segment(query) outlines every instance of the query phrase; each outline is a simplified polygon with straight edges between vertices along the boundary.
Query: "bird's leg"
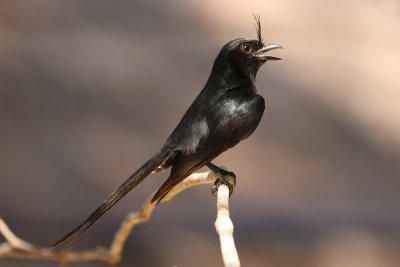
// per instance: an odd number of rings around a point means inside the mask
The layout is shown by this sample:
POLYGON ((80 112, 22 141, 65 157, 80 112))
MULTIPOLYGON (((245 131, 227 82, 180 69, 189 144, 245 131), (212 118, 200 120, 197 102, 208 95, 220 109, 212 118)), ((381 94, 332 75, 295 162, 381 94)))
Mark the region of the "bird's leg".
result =
POLYGON ((211 190, 213 195, 216 196, 217 194, 218 188, 221 184, 225 184, 229 189, 229 196, 231 196, 233 192, 233 189, 236 184, 236 175, 232 172, 230 172, 209 162, 210 163, 206 164, 218 177, 215 182, 214 185, 211 190))

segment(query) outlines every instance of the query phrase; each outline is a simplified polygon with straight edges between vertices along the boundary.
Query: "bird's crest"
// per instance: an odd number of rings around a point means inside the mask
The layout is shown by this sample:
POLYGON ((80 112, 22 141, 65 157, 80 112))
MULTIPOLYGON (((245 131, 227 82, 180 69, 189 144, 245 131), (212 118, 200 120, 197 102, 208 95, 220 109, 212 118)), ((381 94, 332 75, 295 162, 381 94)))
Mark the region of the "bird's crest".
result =
POLYGON ((255 21, 256 19, 255 29, 256 27, 257 38, 258 42, 263 43, 261 32, 261 24, 260 17, 259 13, 258 15, 253 14, 255 21))

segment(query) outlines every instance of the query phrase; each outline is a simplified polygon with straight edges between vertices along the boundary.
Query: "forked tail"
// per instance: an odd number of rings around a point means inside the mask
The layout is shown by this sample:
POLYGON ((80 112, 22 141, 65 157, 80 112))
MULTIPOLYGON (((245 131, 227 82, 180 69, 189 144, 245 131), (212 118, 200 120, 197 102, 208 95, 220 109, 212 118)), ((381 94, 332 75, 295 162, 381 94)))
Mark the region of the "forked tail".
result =
POLYGON ((135 187, 154 170, 162 164, 168 157, 172 151, 164 148, 149 160, 133 174, 119 187, 88 217, 85 221, 66 235, 52 245, 53 248, 61 244, 74 235, 80 231, 80 232, 68 246, 69 249, 74 245, 87 229, 91 226, 102 216, 120 200, 135 187))

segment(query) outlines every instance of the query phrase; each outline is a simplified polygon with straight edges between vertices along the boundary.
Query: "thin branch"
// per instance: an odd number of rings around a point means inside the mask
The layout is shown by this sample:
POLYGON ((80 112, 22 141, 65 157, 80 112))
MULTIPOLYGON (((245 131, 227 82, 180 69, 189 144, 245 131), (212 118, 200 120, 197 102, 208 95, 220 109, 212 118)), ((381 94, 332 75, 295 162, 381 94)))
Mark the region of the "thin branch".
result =
POLYGON ((217 200, 217 218, 215 223, 216 230, 219 235, 220 241, 221 251, 225 267, 240 267, 240 263, 237 251, 235 245, 233 235, 233 224, 230 218, 229 207, 229 188, 223 184, 218 187, 217 200))
POLYGON ((17 237, 9 228, 2 218, 0 218, 0 232, 4 237, 7 241, 0 244, 0 257, 9 257, 27 259, 40 259, 53 260, 61 262, 68 261, 84 261, 103 260, 103 261, 108 259, 107 252, 104 248, 98 248, 88 251, 74 252, 66 251, 66 250, 58 252, 48 248, 43 247, 39 247, 32 244, 17 237))
MULTIPOLYGON (((19 238, 11 231, 2 218, 0 218, 0 232, 4 237, 6 241, 0 244, 0 258, 7 257, 26 259, 41 259, 58 261, 60 266, 66 266, 67 262, 76 261, 106 261, 111 264, 115 264, 121 261, 123 248, 127 239, 133 227, 139 223, 148 221, 155 207, 151 202, 152 194, 143 205, 139 211, 128 214, 115 235, 109 248, 99 247, 86 251, 74 252, 67 250, 58 251, 43 247, 39 247, 19 238)), ((218 214, 216 225, 217 231, 220 236, 222 253, 225 265, 230 267, 233 266, 240 266, 233 240, 233 225, 229 218, 228 202, 229 198, 229 191, 225 185, 220 185, 218 191, 218 198, 217 202, 218 214), (228 218, 231 230, 227 232, 226 223, 224 223, 228 218), (236 259, 232 256, 236 253, 236 259), (233 265, 232 262, 237 262, 237 264, 233 265)), ((182 191, 190 187, 202 184, 212 184, 217 178, 215 174, 211 172, 205 172, 203 173, 194 173, 172 189, 164 198, 161 202, 167 202, 182 191)))
MULTIPOLYGON (((109 263, 114 264, 118 263, 121 259, 122 255, 122 251, 127 238, 129 235, 132 229, 136 224, 150 220, 152 212, 155 207, 154 203, 150 203, 153 196, 152 193, 147 200, 142 206, 141 210, 138 212, 133 212, 127 215, 126 219, 122 223, 119 229, 116 233, 110 247, 110 254, 109 263)), ((174 196, 178 194, 182 191, 190 187, 202 184, 210 184, 214 182, 217 177, 213 172, 204 172, 202 173, 194 173, 188 177, 176 186, 163 198, 161 202, 167 202, 171 200, 174 196)))

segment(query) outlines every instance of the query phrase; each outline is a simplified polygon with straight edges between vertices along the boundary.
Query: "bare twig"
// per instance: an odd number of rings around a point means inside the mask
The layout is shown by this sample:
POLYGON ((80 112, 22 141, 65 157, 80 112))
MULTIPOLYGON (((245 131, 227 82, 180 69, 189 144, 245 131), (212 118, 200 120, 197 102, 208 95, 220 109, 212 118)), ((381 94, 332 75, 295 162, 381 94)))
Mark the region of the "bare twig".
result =
POLYGON ((61 264, 70 261, 85 261, 102 260, 104 261, 108 259, 108 253, 106 249, 102 248, 98 248, 88 251, 75 252, 65 251, 59 251, 59 252, 49 249, 50 248, 39 247, 32 244, 19 238, 11 231, 2 218, 0 218, 0 233, 5 237, 6 241, 0 244, 0 257, 9 257, 27 259, 43 259, 50 260, 59 261, 61 266, 64 266, 61 264))
MULTIPOLYGON (((122 223, 119 229, 115 235, 110 248, 110 257, 108 261, 112 264, 114 264, 120 261, 122 256, 122 250, 126 240, 134 226, 139 223, 148 221, 150 219, 152 212, 155 207, 154 202, 152 205, 151 200, 153 196, 152 193, 147 200, 142 206, 141 210, 138 212, 133 212, 127 215, 126 219, 122 223)), ((212 172, 205 172, 203 173, 194 173, 188 177, 176 186, 163 198, 161 202, 167 202, 171 200, 174 196, 178 194, 182 191, 192 186, 203 184, 209 184, 214 182, 217 176, 212 172)))
MULTIPOLYGON (((139 223, 148 221, 155 207, 151 202, 152 194, 139 211, 130 213, 122 223, 113 240, 109 248, 99 247, 86 251, 74 252, 67 250, 57 251, 44 247, 39 247, 32 244, 19 238, 11 231, 2 218, 0 218, 0 232, 4 237, 6 241, 0 244, 0 258, 5 257, 9 257, 27 259, 42 259, 58 261, 60 266, 66 266, 66 263, 72 261, 106 261, 112 264, 118 263, 122 257, 122 251, 125 244, 126 240, 134 226, 139 223)), ((218 215, 216 223, 217 231, 220 236, 222 252, 225 266, 239 266, 239 262, 234 244, 232 233, 233 233, 233 225, 229 218, 228 202, 229 196, 229 191, 226 186, 222 184, 218 190, 218 215), (224 221, 229 220, 231 230, 227 231, 224 221), (231 262, 238 262, 235 265, 231 262), (236 259, 232 256, 236 254, 236 259), (228 193, 224 192, 228 190, 228 193)), ((209 184, 214 182, 217 177, 211 172, 205 172, 203 173, 194 173, 171 190, 164 198, 161 202, 167 202, 182 191, 189 187, 201 184, 209 184)))
POLYGON ((229 188, 223 184, 218 187, 217 202, 217 218, 215 222, 216 231, 219 235, 220 241, 221 251, 224 263, 226 267, 240 267, 240 263, 234 241, 233 236, 233 224, 230 218, 229 209, 229 188))

